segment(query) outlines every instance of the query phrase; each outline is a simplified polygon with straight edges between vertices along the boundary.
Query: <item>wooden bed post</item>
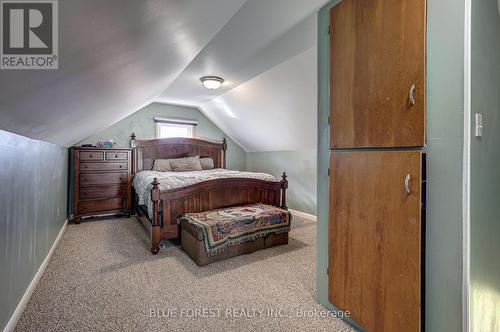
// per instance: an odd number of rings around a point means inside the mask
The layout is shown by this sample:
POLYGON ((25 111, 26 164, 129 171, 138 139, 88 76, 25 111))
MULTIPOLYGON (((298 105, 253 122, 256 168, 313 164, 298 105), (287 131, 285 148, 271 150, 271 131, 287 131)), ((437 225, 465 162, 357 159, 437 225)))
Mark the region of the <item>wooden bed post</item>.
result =
POLYGON ((157 178, 154 178, 154 180, 152 183, 152 191, 151 195, 153 203, 153 216, 152 220, 151 239, 151 252, 156 255, 160 249, 160 239, 161 231, 159 221, 159 207, 160 197, 159 182, 157 178))
POLYGON ((134 132, 130 135, 130 147, 132 148, 136 148, 136 136, 134 132))
POLYGON ((282 197, 281 208, 287 210, 288 208, 286 204, 286 190, 288 187, 288 183, 287 176, 285 172, 283 172, 282 177, 281 183, 282 197))
POLYGON ((223 167, 225 170, 226 166, 226 154, 227 146, 227 142, 225 138, 223 138, 222 148, 223 154, 223 167))
MULTIPOLYGON (((135 174, 137 165, 136 166, 137 161, 136 156, 136 152, 137 142, 135 133, 133 132, 130 136, 130 140, 129 144, 131 149, 132 147, 132 160, 131 164, 132 170, 132 176, 136 175, 135 174)), ((133 199, 135 199, 135 195, 134 193, 133 199)))

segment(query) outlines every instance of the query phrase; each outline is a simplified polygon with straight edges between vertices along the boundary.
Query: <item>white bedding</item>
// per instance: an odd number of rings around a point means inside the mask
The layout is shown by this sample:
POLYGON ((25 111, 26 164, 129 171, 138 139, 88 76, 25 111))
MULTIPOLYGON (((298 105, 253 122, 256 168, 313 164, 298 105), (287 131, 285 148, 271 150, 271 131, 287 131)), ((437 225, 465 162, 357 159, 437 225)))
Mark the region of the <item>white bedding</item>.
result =
POLYGON ((151 184, 156 176, 160 183, 159 188, 161 190, 166 190, 184 187, 209 180, 225 178, 246 178, 277 182, 280 181, 275 177, 265 173, 246 172, 229 170, 219 168, 219 169, 185 172, 169 172, 147 171, 142 171, 135 174, 132 184, 139 198, 139 205, 148 205, 148 213, 151 217, 153 208, 151 198, 151 184))

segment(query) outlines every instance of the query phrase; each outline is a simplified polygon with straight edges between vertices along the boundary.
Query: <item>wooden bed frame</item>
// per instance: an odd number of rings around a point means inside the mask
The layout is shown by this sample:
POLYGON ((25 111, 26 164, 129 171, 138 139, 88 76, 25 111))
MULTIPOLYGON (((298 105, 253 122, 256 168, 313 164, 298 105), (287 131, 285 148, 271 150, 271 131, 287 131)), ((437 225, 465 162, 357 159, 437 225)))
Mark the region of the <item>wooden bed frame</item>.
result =
MULTIPOLYGON (((286 202, 286 190, 288 186, 287 175, 283 173, 281 181, 275 182, 244 178, 232 178, 211 180, 185 187, 168 190, 159 190, 159 181, 155 178, 152 186, 153 215, 150 220, 143 212, 135 201, 134 208, 139 219, 151 235, 151 253, 156 254, 160 251, 160 240, 177 238, 181 235, 177 220, 184 212, 199 212, 228 207, 256 203, 263 203, 287 209, 286 202)), ((136 140, 133 133, 131 137, 135 142, 134 171, 151 170, 155 159, 170 159, 194 156, 209 157, 213 159, 215 168, 225 168, 227 144, 225 138, 222 143, 217 143, 194 138, 175 138, 144 140, 136 140)))

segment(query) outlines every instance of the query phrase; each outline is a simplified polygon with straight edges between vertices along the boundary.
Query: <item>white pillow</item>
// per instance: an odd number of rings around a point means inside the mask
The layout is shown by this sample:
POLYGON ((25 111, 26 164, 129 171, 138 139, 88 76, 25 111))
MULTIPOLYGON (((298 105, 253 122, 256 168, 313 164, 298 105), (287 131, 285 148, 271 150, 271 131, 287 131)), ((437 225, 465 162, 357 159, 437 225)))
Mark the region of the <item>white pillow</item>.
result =
POLYGON ((170 159, 156 159, 154 162, 152 170, 154 171, 167 172, 172 172, 173 170, 170 161, 172 160, 170 159))
POLYGON ((214 162, 212 158, 200 158, 200 163, 202 167, 203 170, 207 170, 214 169, 214 162))
POLYGON ((178 159, 174 159, 170 160, 170 164, 174 172, 200 171, 203 170, 201 165, 199 156, 195 156, 197 157, 189 157, 178 159))

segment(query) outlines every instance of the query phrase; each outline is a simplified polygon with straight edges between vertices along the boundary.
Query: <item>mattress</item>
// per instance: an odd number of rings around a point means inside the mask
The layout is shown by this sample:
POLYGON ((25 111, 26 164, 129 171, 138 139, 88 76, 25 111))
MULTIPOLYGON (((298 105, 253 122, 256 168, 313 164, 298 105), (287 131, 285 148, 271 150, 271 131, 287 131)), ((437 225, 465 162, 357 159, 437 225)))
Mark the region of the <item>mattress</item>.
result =
POLYGON ((265 180, 263 181, 280 182, 277 178, 269 174, 263 173, 237 171, 217 168, 219 169, 185 172, 173 172, 141 171, 135 174, 132 184, 137 195, 139 205, 147 205, 148 209, 148 215, 151 219, 153 208, 151 193, 152 183, 155 177, 159 180, 159 190, 168 190, 185 187, 202 182, 216 179, 231 178, 243 178, 265 180))

